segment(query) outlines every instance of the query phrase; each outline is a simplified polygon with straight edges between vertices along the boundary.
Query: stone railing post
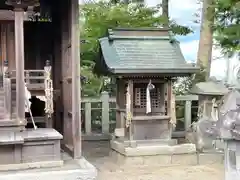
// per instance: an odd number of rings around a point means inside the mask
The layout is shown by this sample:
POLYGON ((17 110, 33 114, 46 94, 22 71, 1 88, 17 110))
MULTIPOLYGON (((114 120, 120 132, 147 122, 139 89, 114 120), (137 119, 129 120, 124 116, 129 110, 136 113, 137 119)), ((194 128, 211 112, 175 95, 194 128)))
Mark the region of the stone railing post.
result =
POLYGON ((27 70, 25 70, 25 81, 27 85, 30 84, 30 72, 27 70))
POLYGON ((89 135, 90 134, 92 133, 91 122, 91 102, 85 102, 85 110, 84 108, 85 112, 85 134, 89 135))
POLYGON ((102 99, 102 133, 107 134, 109 134, 109 127, 110 123, 109 118, 109 96, 108 92, 104 92, 106 91, 102 92, 101 101, 102 99))
POLYGON ((186 132, 191 125, 192 113, 192 101, 190 100, 186 100, 185 103, 185 109, 184 118, 185 122, 184 123, 185 130, 186 132))

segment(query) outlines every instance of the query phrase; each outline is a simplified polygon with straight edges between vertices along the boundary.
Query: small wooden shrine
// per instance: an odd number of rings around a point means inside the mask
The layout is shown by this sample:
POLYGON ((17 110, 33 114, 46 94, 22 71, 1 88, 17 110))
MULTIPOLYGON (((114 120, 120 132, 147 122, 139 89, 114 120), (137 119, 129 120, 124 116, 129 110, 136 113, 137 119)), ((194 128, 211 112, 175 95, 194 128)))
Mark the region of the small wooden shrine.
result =
MULTIPOLYGON (((156 29, 119 29, 109 30, 108 36, 100 39, 101 51, 102 56, 97 66, 101 73, 111 75, 116 83, 117 87, 116 104, 117 112, 116 119, 117 123, 114 136, 111 142, 111 148, 126 156, 153 155, 168 153, 177 153, 177 147, 175 152, 172 147, 178 143, 171 138, 172 128, 176 124, 175 109, 175 99, 172 88, 173 79, 180 76, 188 76, 196 72, 198 68, 186 63, 180 49, 179 44, 169 35, 169 29, 158 28, 156 29)), ((190 145, 184 153, 195 151, 195 146, 190 145)))

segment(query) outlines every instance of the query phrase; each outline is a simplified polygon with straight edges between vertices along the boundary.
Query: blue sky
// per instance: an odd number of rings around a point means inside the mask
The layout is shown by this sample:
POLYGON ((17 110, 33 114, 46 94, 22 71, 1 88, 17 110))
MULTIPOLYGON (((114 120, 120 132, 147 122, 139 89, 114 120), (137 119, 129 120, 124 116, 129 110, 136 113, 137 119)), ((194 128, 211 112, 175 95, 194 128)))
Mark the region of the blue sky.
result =
MULTIPOLYGON (((197 3, 197 0, 182 0, 184 1, 176 0, 169 0, 170 2, 169 6, 170 14, 171 19, 175 20, 178 24, 183 25, 190 27, 194 30, 194 33, 192 33, 186 36, 178 37, 177 38, 180 42, 180 46, 183 54, 187 62, 195 62, 197 58, 197 54, 199 42, 200 34, 200 24, 198 24, 194 23, 194 20, 201 20, 193 14, 197 12, 201 14, 201 5, 197 3)), ((215 76, 216 78, 220 79, 224 78, 226 70, 226 62, 225 58, 223 58, 221 54, 221 50, 218 48, 213 48, 211 71, 211 76, 215 76)), ((150 6, 154 6, 162 2, 160 1, 162 0, 145 0, 146 4, 150 6)))
MULTIPOLYGON (((199 42, 200 34, 200 24, 198 24, 194 23, 194 20, 200 20, 195 16, 194 15, 196 12, 201 13, 201 5, 196 2, 199 0, 169 0, 169 5, 170 17, 171 19, 176 21, 178 24, 183 25, 190 27, 194 30, 194 33, 192 33, 186 36, 181 36, 176 38, 180 41, 180 46, 183 54, 187 62, 195 62, 197 58, 197 54, 199 42)), ((211 76, 214 76, 218 78, 218 79, 222 79, 225 75, 226 69, 226 62, 225 58, 222 58, 221 51, 219 48, 213 48, 213 52, 212 59, 213 59, 211 67, 211 76)), ((162 2, 160 1, 162 0, 145 0, 145 3, 150 6, 154 6, 162 2)), ((80 3, 84 0, 79 0, 80 3)))
MULTIPOLYGON (((178 37, 176 38, 180 41, 180 45, 183 53, 185 57, 186 61, 195 61, 197 56, 198 46, 200 34, 200 24, 198 24, 194 23, 194 20, 199 19, 193 14, 199 11, 200 13, 200 9, 201 7, 197 2, 197 0, 184 0, 184 2, 179 0, 170 0, 169 8, 170 12, 170 15, 171 19, 175 20, 178 24, 185 25, 192 28, 194 31, 194 33, 192 33, 187 36, 178 37)), ((155 5, 160 3, 162 1, 156 0, 145 0, 146 4, 150 6, 155 6, 155 5)))

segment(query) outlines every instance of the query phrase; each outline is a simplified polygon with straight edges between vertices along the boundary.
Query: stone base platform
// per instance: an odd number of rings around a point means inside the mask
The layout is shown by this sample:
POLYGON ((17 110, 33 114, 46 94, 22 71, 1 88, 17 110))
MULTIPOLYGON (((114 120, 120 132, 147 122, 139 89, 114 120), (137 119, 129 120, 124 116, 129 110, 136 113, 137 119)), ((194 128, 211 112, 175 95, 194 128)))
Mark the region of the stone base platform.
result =
MULTIPOLYGON (((116 165, 120 166, 122 169, 135 166, 138 167, 165 167, 176 166, 201 165, 222 164, 224 163, 224 155, 221 153, 201 153, 181 154, 163 155, 143 156, 133 157, 129 157, 122 155, 115 151, 112 151, 110 154, 111 159, 114 163, 116 165)), ((114 167, 109 167, 110 169, 114 167)))
POLYGON ((69 159, 71 160, 65 160, 62 167, 47 168, 33 169, 17 171, 12 171, 0 172, 0 180, 49 180, 47 179, 56 180, 95 180, 97 176, 97 171, 95 167, 89 163, 86 159, 82 158, 81 159, 75 160, 69 159))
POLYGON ((162 155, 166 155, 185 154, 189 154, 196 153, 196 146, 193 144, 189 144, 191 143, 177 145, 177 141, 175 140, 148 140, 129 141, 124 141, 116 139, 110 141, 111 148, 116 151, 125 156, 145 156, 162 155))
POLYGON ((147 166, 151 165, 152 166, 162 166, 185 165, 197 165, 218 164, 223 164, 224 158, 223 153, 219 152, 200 153, 196 152, 196 148, 194 144, 167 145, 161 144, 157 145, 151 144, 135 144, 135 147, 124 146, 124 143, 120 142, 117 140, 112 140, 110 143, 111 148, 115 150, 110 153, 111 159, 115 159, 113 160, 123 167, 127 165, 134 165, 138 166, 140 165, 147 166))
POLYGON ((37 168, 62 166, 63 162, 61 158, 60 147, 60 140, 62 139, 62 135, 53 129, 49 129, 45 128, 44 129, 38 128, 40 129, 34 130, 30 129, 25 131, 19 132, 8 132, 6 131, 0 132, 0 171, 11 170, 19 170, 37 168))

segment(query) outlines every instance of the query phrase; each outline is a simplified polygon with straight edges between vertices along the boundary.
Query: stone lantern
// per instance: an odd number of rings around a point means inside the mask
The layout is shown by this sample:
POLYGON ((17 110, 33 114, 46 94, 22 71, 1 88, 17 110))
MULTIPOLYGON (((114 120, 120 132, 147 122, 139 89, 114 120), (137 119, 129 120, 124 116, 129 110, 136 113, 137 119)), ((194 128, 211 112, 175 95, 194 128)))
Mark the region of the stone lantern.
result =
POLYGON ((240 94, 238 90, 232 89, 226 94, 222 97, 222 102, 219 106, 218 117, 218 121, 212 121, 212 124, 208 123, 210 121, 206 119, 201 119, 197 124, 197 128, 201 128, 202 132, 199 136, 204 135, 210 139, 212 139, 212 137, 220 139, 223 141, 224 148, 225 174, 225 180, 236 180, 240 179, 240 94))
POLYGON ((197 149, 202 152, 211 150, 211 151, 221 147, 221 144, 216 141, 216 133, 213 137, 213 135, 209 136, 214 130, 212 129, 208 129, 209 133, 210 134, 206 133, 206 128, 212 127, 212 126, 218 119, 218 108, 222 101, 223 96, 228 93, 229 90, 225 87, 225 85, 220 82, 214 81, 215 80, 210 80, 206 82, 200 82, 193 86, 190 92, 199 96, 198 105, 198 122, 196 122, 197 126, 195 126, 193 134, 194 134, 194 139, 197 149), (220 146, 220 147, 216 147, 216 143, 220 146))
POLYGON ((217 128, 219 131, 219 137, 224 141, 225 169, 225 180, 236 180, 240 179, 240 95, 239 91, 235 90, 233 90, 225 96, 224 100, 224 104, 221 106, 219 114, 219 119, 217 122, 217 128))

